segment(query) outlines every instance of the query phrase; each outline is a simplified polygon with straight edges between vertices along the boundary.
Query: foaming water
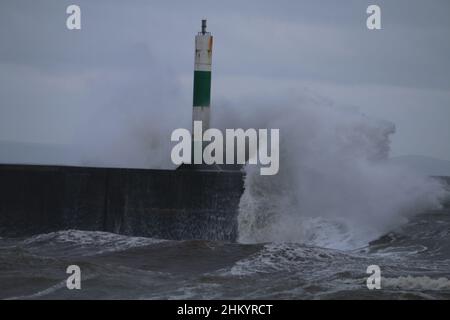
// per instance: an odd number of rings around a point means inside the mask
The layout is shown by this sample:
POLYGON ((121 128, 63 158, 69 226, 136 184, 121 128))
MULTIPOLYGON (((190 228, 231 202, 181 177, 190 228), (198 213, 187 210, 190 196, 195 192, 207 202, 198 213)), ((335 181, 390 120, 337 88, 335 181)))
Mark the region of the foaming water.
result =
POLYGON ((390 136, 395 132, 393 124, 368 118, 352 111, 341 110, 321 99, 303 98, 299 106, 250 110, 247 117, 240 112, 239 126, 244 127, 280 128, 280 173, 275 176, 260 176, 258 167, 246 167, 245 191, 240 202, 239 227, 240 243, 228 243, 213 241, 171 241, 91 231, 67 230, 38 235, 24 239, 0 238, 0 298, 5 299, 267 299, 450 299, 450 212, 448 207, 433 211, 448 194, 440 182, 385 163, 389 153, 390 136), (82 271, 82 290, 66 290, 65 283, 67 265, 78 264, 82 271), (382 290, 368 290, 366 283, 368 265, 378 264, 382 271, 382 290))
POLYGON ((33 236, 22 241, 20 245, 24 248, 31 252, 46 250, 47 255, 59 255, 63 253, 67 256, 76 255, 81 255, 86 256, 126 250, 132 248, 150 245, 163 242, 168 240, 155 239, 140 237, 133 237, 98 231, 66 230, 33 236))
POLYGON ((383 279, 382 285, 389 288, 393 288, 411 290, 450 290, 450 280, 445 277, 436 278, 434 279, 427 276, 418 277, 408 276, 402 276, 404 277, 392 278, 387 278, 383 279))
POLYGON ((394 125, 388 122, 370 118, 356 112, 340 108, 316 99, 304 99, 298 107, 287 106, 279 108, 276 114, 262 110, 258 113, 259 121, 268 127, 280 129, 280 170, 277 176, 260 176, 257 167, 246 166, 245 191, 240 202, 239 227, 239 238, 242 243, 275 242, 293 242, 339 249, 352 249, 363 246, 387 232, 406 222, 408 217, 431 208, 439 208, 441 200, 449 195, 440 182, 398 166, 387 164, 390 147, 390 137, 395 131, 394 125))
POLYGON ((345 251, 289 242, 257 244, 225 243, 214 241, 168 241, 98 232, 74 230, 62 231, 35 236, 25 239, 0 239, 0 298, 7 299, 193 299, 409 299, 423 299, 450 298, 450 263, 450 212, 444 210, 414 216, 404 225, 362 248, 345 251), (65 283, 67 265, 78 264, 82 271, 82 291, 66 290, 65 283), (382 290, 371 291, 366 288, 367 267, 373 264, 379 265, 382 271, 382 290))

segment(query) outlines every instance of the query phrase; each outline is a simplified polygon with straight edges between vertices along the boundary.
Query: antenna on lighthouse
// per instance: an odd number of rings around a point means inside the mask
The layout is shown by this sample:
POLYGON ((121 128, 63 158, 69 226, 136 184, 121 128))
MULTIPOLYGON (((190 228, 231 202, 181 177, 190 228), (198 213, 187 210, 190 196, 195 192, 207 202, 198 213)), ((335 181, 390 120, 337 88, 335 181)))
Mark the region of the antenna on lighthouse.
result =
POLYGON ((207 20, 205 19, 203 19, 202 22, 202 34, 205 35, 206 33, 207 24, 207 20))

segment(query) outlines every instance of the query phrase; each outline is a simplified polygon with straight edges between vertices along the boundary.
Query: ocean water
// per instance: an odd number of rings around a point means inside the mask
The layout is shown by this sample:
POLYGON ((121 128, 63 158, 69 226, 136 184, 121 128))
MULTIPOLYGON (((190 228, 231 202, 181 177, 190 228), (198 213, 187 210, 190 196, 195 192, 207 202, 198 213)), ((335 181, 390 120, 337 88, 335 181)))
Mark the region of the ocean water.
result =
POLYGON ((274 176, 260 176, 258 167, 246 167, 245 190, 240 200, 238 220, 239 238, 237 244, 203 240, 183 241, 143 238, 91 231, 67 230, 18 239, 0 239, 0 299, 299 299, 450 299, 450 216, 448 184, 389 163, 390 140, 395 131, 393 124, 349 110, 336 107, 319 97, 305 95, 297 104, 284 103, 276 108, 259 104, 242 109, 240 104, 238 117, 222 117, 230 122, 221 124, 226 127, 280 128, 280 172, 274 176), (82 274, 82 290, 67 290, 65 268, 74 264, 80 266, 82 274), (368 290, 366 268, 377 264, 381 270, 381 290, 368 290))
POLYGON ((70 230, 56 232, 18 239, 0 239, 0 299, 7 299, 450 299, 450 210, 441 209, 416 215, 401 227, 362 247, 346 250, 340 250, 289 242, 249 244, 205 241, 175 241, 125 236, 101 232, 70 230), (73 264, 80 265, 82 290, 67 290, 66 285, 66 267, 73 264), (374 264, 379 265, 381 270, 381 290, 369 290, 366 285, 366 268, 374 264))

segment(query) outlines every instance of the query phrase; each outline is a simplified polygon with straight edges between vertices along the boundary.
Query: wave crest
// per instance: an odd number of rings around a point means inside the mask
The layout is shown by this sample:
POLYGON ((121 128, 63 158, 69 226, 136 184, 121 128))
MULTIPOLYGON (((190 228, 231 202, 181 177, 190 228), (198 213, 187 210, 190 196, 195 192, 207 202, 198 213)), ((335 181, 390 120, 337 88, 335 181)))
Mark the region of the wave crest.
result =
POLYGON ((272 111, 276 108, 260 109, 255 123, 266 127, 280 129, 280 172, 275 176, 260 176, 258 167, 246 166, 245 191, 240 202, 239 225, 239 240, 244 243, 273 242, 294 242, 338 249, 352 249, 364 245, 405 222, 409 216, 429 208, 438 208, 442 199, 449 195, 441 183, 434 179, 417 174, 409 169, 393 165, 388 163, 391 136, 395 131, 395 126, 389 122, 370 118, 353 110, 337 107, 319 100, 304 98, 299 106, 286 105, 277 108, 277 114, 272 111))

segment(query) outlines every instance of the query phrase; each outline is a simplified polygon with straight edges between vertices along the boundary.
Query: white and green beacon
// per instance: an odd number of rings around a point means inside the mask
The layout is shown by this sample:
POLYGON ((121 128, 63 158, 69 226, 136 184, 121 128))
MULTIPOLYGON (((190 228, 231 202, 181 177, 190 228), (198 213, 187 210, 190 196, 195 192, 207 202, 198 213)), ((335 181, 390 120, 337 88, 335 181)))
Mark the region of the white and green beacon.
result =
POLYGON ((205 143, 201 140, 197 140, 195 133, 199 128, 195 126, 195 122, 201 121, 201 129, 200 136, 202 136, 202 132, 210 128, 210 116, 211 94, 211 75, 212 57, 213 39, 212 34, 206 31, 207 25, 207 20, 203 18, 201 31, 195 36, 195 54, 194 73, 193 96, 192 132, 192 163, 194 163, 195 154, 197 153, 197 158, 201 159, 205 143))
POLYGON ((239 171, 244 164, 258 164, 258 158, 261 166, 261 175, 273 175, 277 173, 279 168, 279 129, 270 129, 270 138, 268 129, 259 129, 249 128, 245 131, 241 128, 235 129, 225 129, 225 137, 223 131, 210 127, 211 103, 211 75, 213 40, 211 33, 207 32, 207 21, 203 18, 201 30, 195 37, 195 55, 193 91, 192 131, 182 128, 177 129, 172 132, 171 141, 178 142, 172 149, 171 156, 173 164, 178 165, 178 170, 239 171))
POLYGON ((211 73, 212 59, 213 37, 210 33, 206 31, 207 25, 207 20, 202 20, 202 30, 195 36, 195 58, 194 75, 193 98, 193 121, 202 121, 203 130, 209 129, 210 123, 210 113, 211 91, 211 73))

